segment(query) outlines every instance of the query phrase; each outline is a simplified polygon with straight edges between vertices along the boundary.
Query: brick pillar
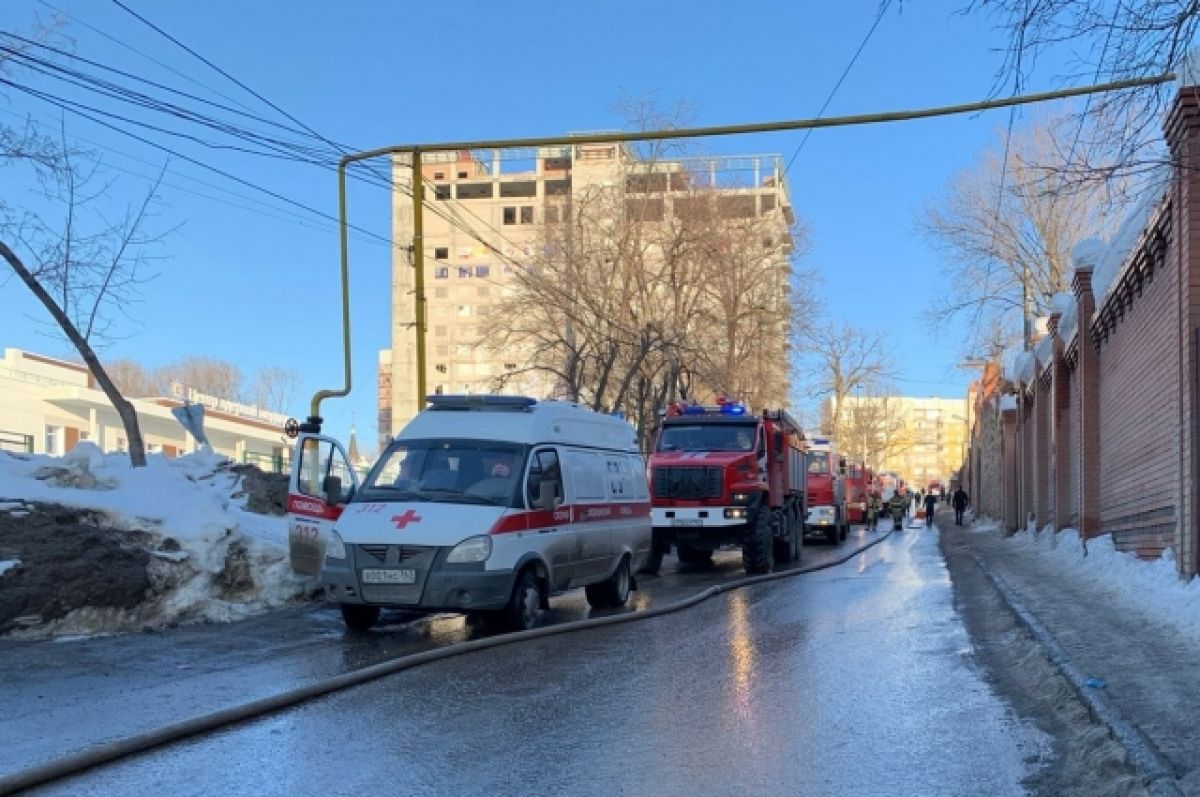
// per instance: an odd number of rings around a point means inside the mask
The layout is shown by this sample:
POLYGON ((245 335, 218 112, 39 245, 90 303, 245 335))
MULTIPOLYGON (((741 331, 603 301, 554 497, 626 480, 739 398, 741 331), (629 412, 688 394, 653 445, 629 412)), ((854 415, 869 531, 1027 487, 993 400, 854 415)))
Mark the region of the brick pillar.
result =
POLYGON ((1200 394, 1200 379, 1197 362, 1197 336, 1200 332, 1200 212, 1200 99, 1195 86, 1184 86, 1180 90, 1164 124, 1165 137, 1172 156, 1178 165, 1173 186, 1171 240, 1160 253, 1164 270, 1177 269, 1169 278, 1179 281, 1179 349, 1181 356, 1179 415, 1180 446, 1176 541, 1177 563, 1181 576, 1191 576, 1200 571, 1200 498, 1197 485, 1200 474, 1200 394))
POLYGON ((1085 250, 1077 248, 1075 255, 1075 267, 1073 285, 1078 311, 1079 359, 1078 363, 1079 407, 1079 460, 1078 531, 1085 540, 1100 534, 1100 494, 1099 473, 1100 451, 1099 416, 1099 354, 1090 332, 1091 321, 1095 308, 1091 284, 1093 268, 1099 251, 1091 247, 1085 250))
POLYGON ((1023 386, 1019 402, 1020 412, 1019 419, 1021 443, 1020 455, 1022 472, 1019 528, 1023 530, 1028 527, 1030 516, 1036 512, 1036 464, 1035 429, 1036 425, 1034 396, 1035 385, 1023 386))
POLYGON ((1034 405, 1035 435, 1034 448, 1036 461, 1035 470, 1035 500, 1036 526, 1039 530, 1053 521, 1052 508, 1053 484, 1051 414, 1050 410, 1051 398, 1050 383, 1042 378, 1043 369, 1046 364, 1039 361, 1036 366, 1034 388, 1034 405))
POLYGON ((1001 410, 1001 499, 1003 527, 1006 533, 1012 533, 1018 529, 1019 507, 1019 459, 1017 455, 1018 427, 1018 408, 1001 410))
POLYGON ((1069 427, 1070 405, 1069 376, 1064 359, 1065 344, 1058 332, 1060 315, 1056 313, 1050 316, 1049 331, 1052 336, 1051 393, 1052 479, 1052 521, 1056 531, 1069 527, 1074 497, 1070 495, 1070 479, 1072 464, 1070 460, 1070 432, 1069 427))

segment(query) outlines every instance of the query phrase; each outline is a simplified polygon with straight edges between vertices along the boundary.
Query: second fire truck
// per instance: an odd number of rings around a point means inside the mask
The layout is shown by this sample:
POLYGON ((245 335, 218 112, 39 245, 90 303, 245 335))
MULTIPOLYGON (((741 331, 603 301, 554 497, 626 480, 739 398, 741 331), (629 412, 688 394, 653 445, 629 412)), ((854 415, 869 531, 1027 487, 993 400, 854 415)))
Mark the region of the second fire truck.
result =
POLYGON ((805 439, 802 429, 784 410, 766 410, 757 416, 749 414, 743 405, 720 400, 716 405, 672 404, 666 412, 649 461, 655 548, 646 572, 656 572, 664 555, 673 545, 682 564, 698 564, 710 561, 714 550, 726 544, 740 545, 747 573, 767 573, 775 562, 786 563, 800 558, 805 516, 805 439))

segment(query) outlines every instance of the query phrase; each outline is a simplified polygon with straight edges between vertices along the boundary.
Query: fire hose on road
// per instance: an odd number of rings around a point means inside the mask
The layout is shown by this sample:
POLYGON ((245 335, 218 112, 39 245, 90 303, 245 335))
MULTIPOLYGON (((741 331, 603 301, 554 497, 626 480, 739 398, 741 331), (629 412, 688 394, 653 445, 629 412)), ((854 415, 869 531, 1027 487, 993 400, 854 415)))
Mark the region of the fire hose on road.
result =
POLYGON ((479 651, 537 639, 655 618, 687 609, 724 593, 782 579, 819 571, 841 565, 887 539, 893 532, 889 529, 878 537, 834 559, 806 567, 746 577, 711 586, 679 601, 639 611, 569 622, 453 644, 443 648, 403 656, 329 678, 268 697, 192 718, 96 746, 0 777, 0 796, 47 784, 106 764, 195 736, 251 720, 419 666, 479 651))

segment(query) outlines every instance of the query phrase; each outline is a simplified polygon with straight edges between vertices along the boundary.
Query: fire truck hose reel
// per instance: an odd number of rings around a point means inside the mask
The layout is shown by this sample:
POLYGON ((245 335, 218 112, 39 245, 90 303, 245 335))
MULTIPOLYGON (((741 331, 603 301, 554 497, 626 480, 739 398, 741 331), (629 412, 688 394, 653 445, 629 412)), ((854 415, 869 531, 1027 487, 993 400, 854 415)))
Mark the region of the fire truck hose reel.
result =
POLYGON ((645 610, 575 621, 468 641, 382 662, 271 696, 189 719, 99 745, 0 777, 0 797, 47 784, 73 775, 188 738, 245 722, 419 666, 484 650, 547 637, 650 619, 682 611, 724 593, 777 580, 811 573, 841 565, 887 539, 893 532, 887 532, 836 559, 805 567, 745 577, 709 587, 687 598, 645 610))

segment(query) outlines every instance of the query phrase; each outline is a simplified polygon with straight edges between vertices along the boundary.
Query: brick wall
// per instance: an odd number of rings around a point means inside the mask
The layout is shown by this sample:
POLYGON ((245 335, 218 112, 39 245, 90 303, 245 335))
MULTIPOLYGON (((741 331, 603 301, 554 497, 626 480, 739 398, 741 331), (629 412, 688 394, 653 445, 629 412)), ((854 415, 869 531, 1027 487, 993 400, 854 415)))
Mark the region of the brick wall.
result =
POLYGON ((1200 350, 1200 93, 1190 88, 1179 93, 1165 121, 1166 139, 1177 164, 1158 203, 1143 209, 1145 225, 1129 249, 1078 248, 1073 279, 1075 321, 1064 340, 1058 329, 1059 314, 1051 319, 1049 340, 1037 347, 1042 360, 1035 368, 1016 369, 1005 386, 1015 409, 996 411, 999 445, 986 445, 982 429, 974 435, 972 456, 982 479, 993 472, 1000 491, 998 514, 1008 529, 1024 528, 1030 512, 1042 523, 1076 527, 1085 537, 1110 534, 1117 548, 1155 558, 1167 547, 1173 549, 1181 576, 1197 575, 1200 553, 1196 531, 1200 524, 1200 368, 1197 361, 1200 350), (1107 271, 1113 257, 1124 257, 1103 296, 1093 294, 1092 279, 1098 263, 1107 271))
MULTIPOLYGON (((1166 546, 1174 547, 1178 516, 1178 476, 1180 452, 1179 409, 1180 348, 1177 344, 1179 292, 1173 266, 1167 264, 1160 274, 1150 268, 1139 289, 1134 287, 1131 297, 1112 296, 1100 312, 1101 320, 1093 327, 1099 342, 1100 382, 1099 418, 1100 428, 1100 528, 1112 535, 1119 550, 1136 550, 1140 555, 1157 557, 1166 546)), ((1145 257, 1140 251, 1133 258, 1145 257)))

